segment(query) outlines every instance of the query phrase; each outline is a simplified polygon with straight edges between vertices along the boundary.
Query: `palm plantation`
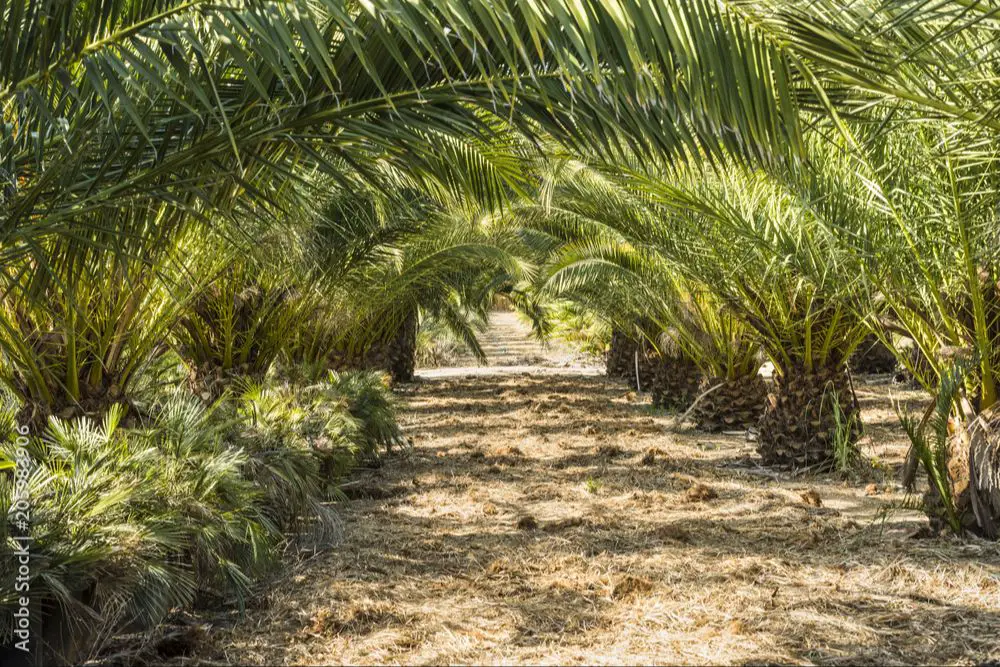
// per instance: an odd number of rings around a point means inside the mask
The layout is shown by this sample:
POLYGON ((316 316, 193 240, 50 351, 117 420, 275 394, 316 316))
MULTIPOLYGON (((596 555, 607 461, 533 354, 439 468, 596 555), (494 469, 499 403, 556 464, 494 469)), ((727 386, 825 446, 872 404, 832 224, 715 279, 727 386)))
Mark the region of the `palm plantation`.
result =
MULTIPOLYGON (((309 553, 347 570, 367 512, 382 513, 371 477, 420 474, 481 494, 505 487, 504 466, 546 476, 516 497, 525 500, 571 483, 554 504, 608 506, 590 518, 511 516, 502 533, 559 541, 558 531, 583 526, 562 561, 574 573, 573 552, 600 559, 619 548, 607 515, 676 548, 715 536, 715 520, 678 514, 685 527, 627 523, 658 514, 678 479, 684 508, 729 502, 742 487, 764 516, 782 485, 803 496, 805 535, 831 544, 820 523, 852 513, 823 505, 811 487, 834 480, 862 499, 900 489, 877 510, 926 515, 921 524, 941 548, 977 554, 972 567, 996 567, 1000 537, 1000 169, 995 144, 995 8, 986 3, 741 3, 673 0, 175 2, 171 0, 0 3, 0 502, 8 516, 0 565, 1 660, 98 665, 150 661, 184 617, 252 611, 309 553), (481 340, 495 307, 514 309, 530 336, 606 352, 607 379, 569 380, 526 373, 521 385, 510 379, 431 381, 416 372, 418 348, 435 339, 455 341, 483 365, 491 361, 481 340), (880 439, 899 438, 919 474, 913 494, 899 486, 880 439), (878 346, 896 358, 887 378, 852 375, 852 357, 878 346), (523 401, 523 414, 487 427, 494 401, 523 401), (462 471, 428 468, 485 445, 462 471), (591 454, 568 454, 579 419, 591 454), (30 572, 20 569, 17 549, 29 540, 30 572), (726 488, 726 470, 751 470, 726 488)), ((278 657, 289 662, 969 661, 1000 658, 1000 646, 866 654, 857 645, 838 654, 760 648, 781 630, 761 630, 728 653, 613 651, 614 631, 581 653, 413 652, 278 657)), ((724 548, 715 543, 679 566, 585 584, 537 582, 573 620, 544 640, 547 621, 521 635, 546 645, 601 625, 594 594, 628 606, 681 567, 716 561, 724 569, 724 548)), ((384 543, 407 530, 406 515, 429 531, 446 517, 465 516, 471 525, 514 510, 491 500, 474 512, 411 507, 369 528, 384 543)), ((799 539, 778 514, 724 531, 740 536, 741 551, 799 539)), ((296 637, 363 637, 364 619, 403 616, 370 608, 334 625, 314 614, 296 637)), ((531 545, 479 565, 488 579, 512 570, 531 545)), ((840 545, 876 559, 884 538, 873 531, 840 545)), ((478 564, 478 541, 444 542, 429 555, 464 552, 478 564)), ((681 611, 614 622, 634 629, 681 611)), ((988 598, 981 578, 963 588, 988 598)))

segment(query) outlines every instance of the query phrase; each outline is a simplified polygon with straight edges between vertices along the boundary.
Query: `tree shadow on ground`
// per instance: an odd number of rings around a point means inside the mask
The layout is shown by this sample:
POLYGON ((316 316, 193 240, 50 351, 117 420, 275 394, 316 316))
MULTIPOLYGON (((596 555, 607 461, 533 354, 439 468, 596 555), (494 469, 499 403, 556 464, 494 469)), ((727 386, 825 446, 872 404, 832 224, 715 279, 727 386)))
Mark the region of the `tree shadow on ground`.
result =
POLYGON ((783 479, 750 476, 740 468, 749 448, 740 438, 672 433, 620 386, 596 378, 480 378, 423 383, 407 395, 406 422, 416 441, 413 451, 357 478, 392 492, 343 503, 345 543, 288 574, 241 623, 220 623, 203 655, 242 663, 357 662, 601 662, 716 663, 813 662, 835 664, 933 663, 983 660, 997 650, 1000 554, 995 545, 944 538, 916 539, 924 519, 900 512, 883 523, 874 520, 887 502, 824 476, 783 479), (569 411, 531 410, 539 398, 569 411), (807 503, 802 491, 814 490, 821 506, 807 503), (455 410, 462 404, 475 404, 476 410, 455 410))

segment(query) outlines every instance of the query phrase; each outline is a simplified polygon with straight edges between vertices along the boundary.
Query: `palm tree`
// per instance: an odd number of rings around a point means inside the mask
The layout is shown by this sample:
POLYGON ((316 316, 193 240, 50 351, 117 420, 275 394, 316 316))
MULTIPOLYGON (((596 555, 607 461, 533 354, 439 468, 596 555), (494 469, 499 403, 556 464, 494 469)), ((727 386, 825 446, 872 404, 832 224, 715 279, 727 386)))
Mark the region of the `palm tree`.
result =
POLYGON ((560 182, 542 208, 543 224, 579 239, 562 253, 552 275, 565 287, 581 285, 604 294, 603 300, 633 313, 652 301, 665 314, 662 330, 674 332, 670 339, 693 351, 700 345, 697 331, 717 330, 707 341, 736 339, 700 355, 704 359, 718 358, 719 349, 738 350, 725 373, 706 367, 707 375, 754 377, 753 346, 726 347, 749 331, 776 367, 776 389, 760 425, 759 450, 767 463, 810 465, 831 460, 832 432, 838 423, 850 423, 849 436, 857 437, 860 425, 846 362, 868 329, 859 312, 862 303, 869 304, 856 259, 843 251, 840 239, 822 222, 824 218, 848 216, 862 224, 866 218, 851 217, 863 204, 852 199, 854 193, 837 180, 775 178, 733 167, 723 171, 675 171, 668 175, 648 170, 598 174, 577 170, 560 182), (707 314, 721 311, 740 324, 711 319, 707 314), (629 275, 642 274, 642 281, 630 281, 629 275))
POLYGON ((629 329, 618 327, 612 327, 611 334, 606 355, 606 376, 615 379, 625 380, 634 385, 636 372, 634 367, 636 356, 639 352, 640 342, 636 340, 634 334, 630 335, 629 329))
MULTIPOLYGON (((614 252, 586 237, 568 240, 552 255, 544 273, 544 290, 575 301, 616 325, 612 335, 612 348, 608 356, 608 374, 612 377, 615 370, 634 383, 639 372, 639 388, 652 392, 653 405, 673 410, 686 410, 700 395, 701 399, 690 409, 699 429, 710 431, 744 429, 756 424, 765 406, 766 385, 758 373, 761 363, 758 345, 748 330, 704 287, 683 279, 664 257, 620 247, 614 252), (626 322, 635 322, 627 330, 626 322)), ((550 203, 565 212, 575 204, 561 198, 550 203)))
POLYGON ((484 321, 495 294, 515 288, 533 270, 525 255, 527 247, 502 211, 470 208, 471 202, 437 202, 413 193, 410 202, 386 200, 374 194, 344 194, 331 201, 314 234, 315 265, 321 268, 315 288, 322 296, 308 315, 308 324, 301 328, 290 352, 292 359, 334 368, 369 367, 387 369, 396 381, 409 381, 414 372, 417 314, 437 319, 479 356, 483 356, 476 337, 477 323, 484 321))
MULTIPOLYGON (((866 227, 840 236, 845 248, 856 257, 882 321, 874 328, 890 346, 905 337, 915 342, 916 355, 897 347, 897 357, 925 388, 938 393, 949 384, 956 358, 972 360, 970 372, 950 401, 955 433, 942 470, 927 470, 931 479, 948 478, 957 507, 952 509, 967 529, 995 537, 1000 534, 1000 476, 988 427, 995 420, 998 329, 996 231, 995 137, 1000 125, 994 116, 996 99, 993 7, 954 1, 928 4, 897 2, 844 4, 826 0, 799 5, 784 3, 731 3, 727 11, 739 28, 731 33, 749 49, 768 45, 773 61, 786 64, 791 85, 779 91, 780 105, 796 118, 789 127, 808 119, 841 152, 854 175, 854 190, 870 203, 866 227)), ((764 98, 773 89, 750 78, 728 90, 734 101, 764 98)), ((733 64, 728 49, 708 48, 686 54, 724 70, 733 64)), ((930 412, 915 431, 915 450, 933 438, 918 433, 936 423, 930 412)), ((796 168, 794 161, 761 161, 780 175, 796 168)), ((845 220, 819 217, 833 234, 843 232, 845 220)), ((705 18, 715 11, 693 4, 691 14, 705 18)), ((780 155, 789 155, 783 146, 771 146, 780 155)), ((936 458, 919 456, 929 466, 936 458)))
POLYGON ((49 415, 57 414, 67 418, 84 413, 100 414, 115 402, 131 402, 138 387, 155 381, 164 369, 156 364, 165 351, 174 326, 197 289, 198 277, 190 272, 191 264, 200 253, 200 239, 179 237, 172 240, 177 246, 160 241, 160 247, 147 249, 145 259, 78 253, 69 240, 49 243, 45 256, 37 249, 34 258, 45 258, 47 271, 32 271, 33 263, 21 261, 6 265, 0 277, 6 297, 0 306, 0 349, 5 363, 1 378, 22 406, 20 421, 43 427, 49 415))
MULTIPOLYGON (((110 255, 152 264, 196 223, 239 230, 251 219, 280 219, 290 210, 314 210, 331 184, 347 190, 360 182, 384 190, 415 186, 433 191, 471 189, 494 204, 525 185, 516 160, 469 148, 495 137, 501 116, 530 137, 544 133, 576 148, 616 152, 654 148, 658 155, 741 153, 741 147, 785 129, 774 119, 733 114, 730 103, 712 89, 686 89, 694 79, 678 70, 674 52, 697 36, 661 34, 648 20, 678 12, 670 3, 530 3, 436 0, 418 5, 400 0, 357 4, 346 0, 248 5, 169 0, 121 3, 102 0, 51 7, 36 0, 18 0, 0 9, 6 30, 0 56, 1 154, 0 259, 15 272, 44 273, 69 264, 97 266, 110 255), (56 244, 64 260, 51 262, 56 244)), ((43 309, 51 302, 44 289, 33 289, 11 298, 36 300, 43 309)), ((731 40, 723 26, 699 25, 720 46, 731 40)), ((21 375, 38 375, 29 357, 20 353, 21 375)), ((37 335, 73 339, 73 335, 41 327, 37 335)), ((8 283, 20 294, 25 280, 14 275, 8 283)), ((3 327, 12 335, 20 326, 10 321, 3 327)))
POLYGON ((646 216, 645 202, 605 176, 573 162, 556 166, 539 205, 522 211, 525 222, 558 240, 543 271, 543 290, 577 301, 614 325, 612 343, 628 340, 627 354, 608 359, 609 375, 616 360, 623 374, 634 382, 639 372, 639 386, 652 392, 655 406, 685 410, 698 395, 713 389, 696 407, 695 418, 702 429, 742 428, 754 424, 763 408, 764 386, 758 375, 760 364, 756 346, 745 329, 701 284, 684 279, 658 247, 635 235, 623 220, 646 216))
MULTIPOLYGON (((861 128, 854 131, 856 167, 878 194, 879 228, 882 240, 875 248, 851 244, 852 251, 865 259, 866 275, 887 311, 881 323, 886 330, 913 340, 918 355, 898 348, 897 355, 917 381, 930 391, 943 393, 956 362, 968 368, 951 402, 957 425, 944 463, 953 490, 948 494, 931 493, 931 512, 938 518, 952 512, 965 528, 993 537, 1000 536, 1000 496, 989 428, 997 405, 996 374, 1000 366, 1000 260, 997 241, 996 207, 1000 173, 992 167, 995 151, 991 148, 971 148, 983 141, 982 132, 927 123, 901 131, 885 130, 876 135, 861 128), (951 498, 955 506, 946 510, 940 506, 945 498, 951 498)), ((938 459, 919 454, 926 435, 915 438, 913 454, 929 465, 938 459)), ((925 418, 916 431, 931 428, 931 421, 925 418)), ((942 471, 927 471, 934 480, 942 471)))

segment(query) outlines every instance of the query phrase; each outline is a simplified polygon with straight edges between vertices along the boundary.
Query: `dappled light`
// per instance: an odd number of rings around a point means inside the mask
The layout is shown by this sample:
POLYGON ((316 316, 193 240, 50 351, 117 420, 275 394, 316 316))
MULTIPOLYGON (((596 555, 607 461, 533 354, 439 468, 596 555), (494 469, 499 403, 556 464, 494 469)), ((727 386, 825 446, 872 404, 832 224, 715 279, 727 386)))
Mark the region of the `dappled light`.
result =
MULTIPOLYGON (((415 445, 411 453, 359 478, 359 497, 344 509, 345 544, 333 555, 303 563, 256 603, 249 619, 219 632, 204 655, 257 664, 376 663, 635 663, 799 662, 864 663, 972 660, 995 647, 998 552, 993 547, 926 538, 925 524, 917 512, 885 511, 902 498, 876 470, 863 480, 787 475, 762 476, 743 437, 669 431, 670 420, 625 386, 599 378, 523 375, 428 380, 406 390, 403 422, 415 445), (816 493, 818 508, 802 497, 807 491, 816 493), (706 497, 690 491, 710 488, 706 497)), ((876 446, 884 462, 897 465, 906 449, 898 428, 876 446)), ((888 409, 886 386, 868 392, 871 410, 888 409)))
POLYGON ((1000 50, 997 0, 52 0, 0 0, 0 515, 0 667, 370 664, 1000 664, 1000 50))

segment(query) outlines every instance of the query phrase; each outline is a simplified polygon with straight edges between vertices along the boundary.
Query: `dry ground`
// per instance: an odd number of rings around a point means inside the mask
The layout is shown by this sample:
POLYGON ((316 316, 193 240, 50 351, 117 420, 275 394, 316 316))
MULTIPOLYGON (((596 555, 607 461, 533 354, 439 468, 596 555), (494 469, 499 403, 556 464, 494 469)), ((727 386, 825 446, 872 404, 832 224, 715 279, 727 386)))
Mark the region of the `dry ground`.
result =
MULTIPOLYGON (((884 386, 859 386, 871 437, 865 454, 876 459, 877 467, 849 481, 830 476, 791 477, 755 467, 752 445, 738 437, 672 431, 673 418, 655 413, 624 386, 596 377, 509 375, 428 380, 406 388, 404 421, 414 449, 359 477, 351 491, 366 497, 343 504, 344 543, 295 567, 236 624, 219 618, 199 659, 243 664, 420 663, 975 663, 1000 656, 1000 549, 993 544, 928 535, 921 515, 896 508, 905 497, 893 488, 891 468, 900 464, 905 450, 884 386)), ((896 390, 896 396, 919 401, 919 393, 896 390)))
POLYGON ((508 374, 530 368, 534 373, 551 372, 556 369, 569 374, 603 374, 604 359, 595 359, 581 352, 563 341, 553 338, 542 344, 531 333, 530 326, 518 313, 507 311, 495 311, 490 314, 488 328, 477 335, 482 350, 488 360, 488 364, 482 364, 469 350, 463 349, 452 354, 441 367, 421 369, 420 376, 428 378, 453 377, 457 375, 487 375, 508 374))

